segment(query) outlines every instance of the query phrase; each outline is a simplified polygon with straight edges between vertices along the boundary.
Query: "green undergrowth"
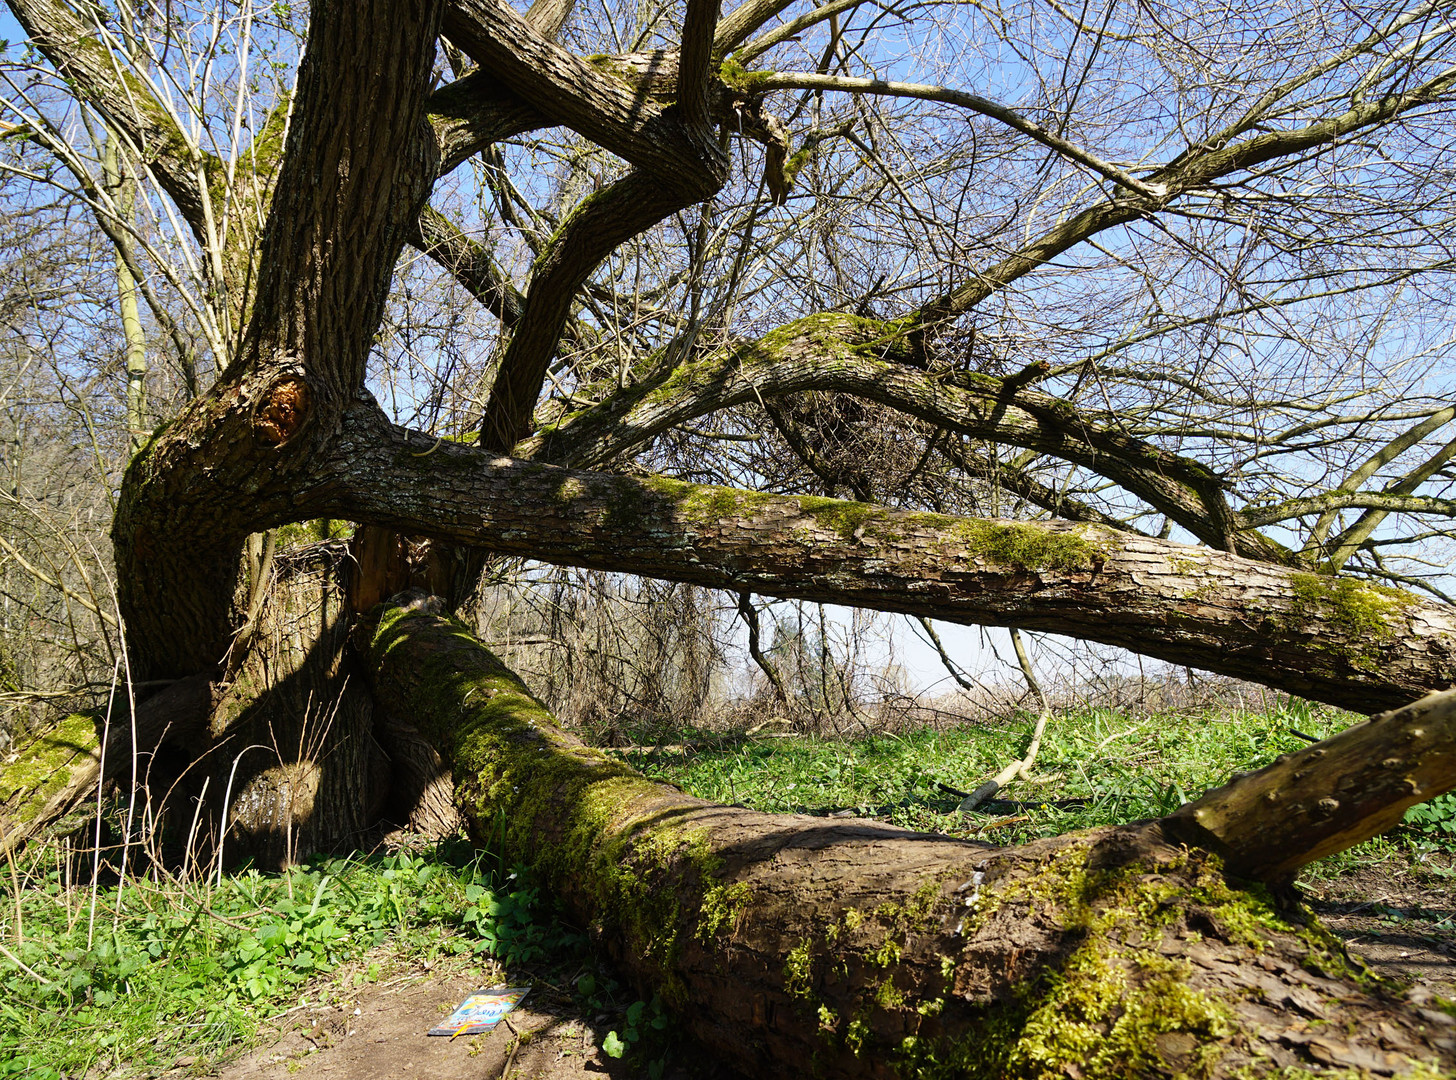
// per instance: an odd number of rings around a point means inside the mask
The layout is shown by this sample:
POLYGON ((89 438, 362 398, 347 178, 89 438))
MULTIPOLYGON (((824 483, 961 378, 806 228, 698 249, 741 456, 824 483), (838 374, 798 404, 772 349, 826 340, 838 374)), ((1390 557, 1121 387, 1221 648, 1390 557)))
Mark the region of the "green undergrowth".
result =
POLYGON ((154 875, 97 888, 65 886, 54 849, 33 851, 4 867, 0 911, 0 1075, 48 1080, 87 1075, 141 1075, 167 1068, 184 1054, 198 1070, 248 1044, 262 1022, 280 1011, 377 978, 390 966, 447 957, 477 957, 482 964, 508 967, 541 963, 564 951, 579 954, 582 940, 554 918, 520 868, 510 869, 459 842, 427 851, 315 861, 278 874, 245 871, 186 885, 154 875))
POLYGON ((1025 752, 1034 718, 1022 714, 1005 723, 852 738, 773 738, 693 750, 628 752, 625 759, 650 775, 676 783, 700 798, 772 812, 823 814, 849 811, 911 828, 960 836, 980 835, 1006 844, 1165 814, 1240 771, 1253 770, 1308 744, 1296 731, 1315 738, 1331 735, 1362 718, 1294 701, 1262 711, 1216 711, 1140 714, 1103 709, 1058 713, 1050 722, 1029 780, 1016 779, 978 812, 959 813, 960 798, 945 788, 968 792, 1025 752))

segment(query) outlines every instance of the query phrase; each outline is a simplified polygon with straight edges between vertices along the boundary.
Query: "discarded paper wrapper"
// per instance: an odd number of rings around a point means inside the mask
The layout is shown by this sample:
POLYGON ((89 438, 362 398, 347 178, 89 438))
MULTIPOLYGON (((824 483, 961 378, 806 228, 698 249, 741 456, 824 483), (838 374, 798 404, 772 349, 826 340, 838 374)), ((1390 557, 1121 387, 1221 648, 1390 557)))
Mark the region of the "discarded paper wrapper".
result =
POLYGON ((475 1034, 491 1030, 505 1014, 513 1010, 528 993, 530 987, 495 987, 471 993, 444 1021, 427 1031, 430 1036, 454 1036, 475 1034))

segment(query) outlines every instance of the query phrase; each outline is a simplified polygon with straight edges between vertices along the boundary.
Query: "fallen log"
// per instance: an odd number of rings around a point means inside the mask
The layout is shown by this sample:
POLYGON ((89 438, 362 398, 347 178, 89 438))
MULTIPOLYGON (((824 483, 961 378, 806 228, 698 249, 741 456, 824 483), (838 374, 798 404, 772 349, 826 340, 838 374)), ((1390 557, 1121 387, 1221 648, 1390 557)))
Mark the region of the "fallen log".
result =
POLYGON ((147 772, 147 760, 164 737, 184 737, 206 719, 212 696, 212 685, 205 674, 179 680, 138 705, 133 715, 124 696, 113 702, 112 715, 76 713, 26 742, 0 763, 0 855, 18 850, 28 841, 53 830, 86 800, 94 799, 97 787, 147 772))
MULTIPOLYGON (((543 882, 643 985, 655 988, 694 1035, 750 1075, 1039 1077, 1286 1076, 1328 1065, 1348 1076, 1447 1076, 1456 1065, 1456 1023, 1448 1004, 1404 996, 1366 971, 1308 912, 1278 910, 1262 888, 1225 876, 1222 859, 1238 857, 1240 832, 1220 833, 1223 855, 1189 844, 1181 823, 1153 820, 1004 849, 865 821, 772 815, 707 803, 643 776, 565 733, 518 679, 456 622, 394 607, 360 640, 379 704, 410 719, 453 768, 457 804, 476 836, 505 843, 508 857, 533 863, 543 882)), ((1422 789, 1425 798, 1456 784, 1448 736, 1430 771, 1447 776, 1422 789)), ((1422 704, 1424 728, 1452 727, 1453 698, 1422 704)), ((1325 747, 1300 782, 1315 790, 1323 763, 1346 758, 1325 747)), ((1347 840, 1361 831, 1345 821, 1338 833, 1347 840)), ((1329 847, 1324 833, 1307 850, 1329 847)))

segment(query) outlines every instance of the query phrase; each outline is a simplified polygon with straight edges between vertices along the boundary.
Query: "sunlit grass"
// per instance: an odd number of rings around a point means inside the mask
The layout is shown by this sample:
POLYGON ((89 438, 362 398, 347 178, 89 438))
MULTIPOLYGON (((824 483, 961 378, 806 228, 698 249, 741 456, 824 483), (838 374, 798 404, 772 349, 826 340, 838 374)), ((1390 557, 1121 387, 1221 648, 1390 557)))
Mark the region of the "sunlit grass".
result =
POLYGON ((460 843, 426 852, 321 860, 280 873, 242 872, 183 883, 167 878, 137 878, 99 888, 62 886, 62 869, 44 848, 9 863, 0 881, 0 1075, 50 1080, 127 1070, 144 1072, 171 1067, 180 1055, 202 1067, 251 1040, 263 1019, 299 1002, 305 987, 327 994, 329 976, 354 963, 353 981, 369 981, 392 956, 418 962, 449 956, 479 956, 483 962, 530 962, 571 934, 536 908, 536 892, 513 874, 460 843))
MULTIPOLYGON (((630 1019, 659 1016, 586 957, 582 937, 563 924, 520 869, 458 841, 430 851, 315 861, 280 874, 245 872, 183 883, 157 876, 99 888, 66 887, 53 849, 39 848, 0 867, 0 1075, 52 1080, 87 1075, 155 1075, 185 1056, 202 1070, 249 1044, 267 1018, 347 978, 350 985, 380 977, 380 967, 461 956, 484 964, 566 964, 582 1008, 592 1015, 628 1012, 612 1048, 661 1066, 664 1050, 630 1019)), ((672 750, 623 752, 630 762, 703 798, 768 811, 874 817, 914 829, 1013 844, 1084 828, 1159 816, 1232 776, 1361 720, 1358 716, 1294 701, 1262 713, 1220 710, 1151 714, 1095 709, 1059 714, 1050 722, 1030 778, 1015 780, 975 812, 960 813, 955 789, 967 792, 1025 752, 1034 717, 1016 715, 1003 724, 852 738, 721 738, 672 750)), ((1380 860, 1411 863, 1432 854, 1442 877, 1456 843, 1456 799, 1446 799, 1390 836, 1376 838, 1307 870, 1316 881, 1380 860)))
POLYGON ((1082 828, 1160 816, 1238 772, 1259 768, 1277 756, 1308 744, 1298 733, 1322 739, 1363 718, 1353 714, 1293 702, 1263 713, 1219 711, 1141 715, 1098 709, 1059 714, 1050 721, 1029 780, 1013 780, 992 803, 969 815, 958 812, 959 798, 938 785, 968 792, 1026 751, 1034 718, 1023 714, 999 726, 975 726, 849 739, 813 737, 748 741, 724 747, 672 752, 629 752, 625 757, 650 775, 673 781, 701 798, 772 812, 823 814, 848 810, 916 829, 966 837, 991 832, 998 843, 1014 843, 1082 828))

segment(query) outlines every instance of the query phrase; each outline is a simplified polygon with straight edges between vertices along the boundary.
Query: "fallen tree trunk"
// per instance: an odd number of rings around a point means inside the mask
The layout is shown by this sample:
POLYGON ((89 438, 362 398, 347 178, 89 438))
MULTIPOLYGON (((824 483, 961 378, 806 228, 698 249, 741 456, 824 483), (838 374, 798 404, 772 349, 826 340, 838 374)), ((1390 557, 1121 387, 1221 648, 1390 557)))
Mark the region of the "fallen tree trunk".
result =
MULTIPOLYGON (((1166 821, 1146 822, 1004 849, 867 822, 770 815, 707 803, 648 779, 562 732, 522 683, 459 625, 431 614, 390 609, 363 646, 379 704, 410 719, 453 766, 457 803, 478 837, 504 838, 508 856, 533 863, 547 885, 630 971, 657 990, 695 1034, 750 1075, 1043 1077, 1250 1076, 1325 1064, 1355 1075, 1445 1076, 1456 1063, 1456 1023, 1448 1013, 1402 997, 1366 973, 1311 916, 1280 914, 1263 893, 1224 878, 1219 855, 1180 843, 1166 821)), ((1420 722, 1451 727, 1451 699, 1420 722)), ((1441 769, 1456 783, 1449 749, 1441 769)))
POLYGON ((111 716, 75 713, 25 744, 0 766, 0 856, 18 850, 28 841, 55 829, 56 823, 76 811, 86 799, 94 799, 97 787, 147 774, 150 756, 165 737, 184 738, 205 722, 212 698, 211 684, 206 675, 181 679, 138 706, 133 715, 126 700, 115 701, 111 716))

